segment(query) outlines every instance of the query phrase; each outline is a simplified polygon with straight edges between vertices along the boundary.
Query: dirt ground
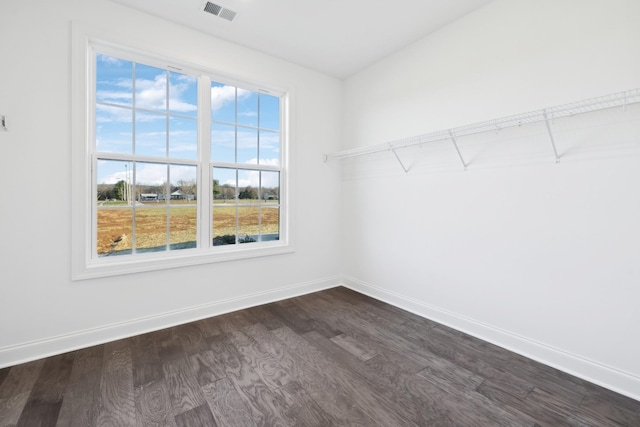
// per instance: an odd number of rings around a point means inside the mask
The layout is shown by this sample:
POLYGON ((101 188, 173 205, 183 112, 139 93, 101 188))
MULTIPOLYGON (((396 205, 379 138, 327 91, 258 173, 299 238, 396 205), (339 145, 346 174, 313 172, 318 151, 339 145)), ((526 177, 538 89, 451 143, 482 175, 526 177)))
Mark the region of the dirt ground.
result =
MULTIPOLYGON (((98 227, 97 244, 97 255, 105 255, 111 252, 131 250, 133 214, 131 208, 99 209, 97 220, 98 227)), ((135 240, 137 249, 152 248, 166 245, 167 227, 167 208, 136 208, 136 227, 135 240)), ((250 235, 279 233, 279 208, 272 206, 238 207, 238 236, 250 235)), ((196 241, 196 218, 197 212, 195 207, 171 207, 170 212, 170 224, 169 228, 170 244, 178 244, 196 241)), ((236 206, 214 206, 213 221, 213 236, 236 235, 236 206)))

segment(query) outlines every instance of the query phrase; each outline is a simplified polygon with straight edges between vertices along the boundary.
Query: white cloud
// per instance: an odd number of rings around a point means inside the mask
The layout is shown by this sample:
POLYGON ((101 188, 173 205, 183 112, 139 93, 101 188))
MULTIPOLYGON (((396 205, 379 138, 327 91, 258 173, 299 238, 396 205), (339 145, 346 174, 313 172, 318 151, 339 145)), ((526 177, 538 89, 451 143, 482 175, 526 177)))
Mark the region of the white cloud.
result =
MULTIPOLYGON (((225 86, 212 86, 211 91, 211 109, 214 113, 218 111, 226 105, 235 102, 236 92, 236 88, 233 86, 223 85, 225 86)), ((242 100, 250 96, 251 92, 245 89, 237 88, 237 94, 238 100, 242 100)))
POLYGON ((144 79, 136 79, 136 107, 147 109, 162 110, 166 109, 166 87, 167 81, 166 74, 164 72, 155 76, 154 80, 144 79))

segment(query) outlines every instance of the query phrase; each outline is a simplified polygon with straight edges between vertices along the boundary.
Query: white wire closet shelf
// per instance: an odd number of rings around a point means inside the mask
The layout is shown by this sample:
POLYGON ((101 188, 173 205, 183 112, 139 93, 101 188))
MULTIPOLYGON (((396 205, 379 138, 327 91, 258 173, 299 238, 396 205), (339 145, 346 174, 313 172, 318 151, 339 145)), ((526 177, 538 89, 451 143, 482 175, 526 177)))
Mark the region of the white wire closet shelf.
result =
POLYGON ((554 119, 602 110, 621 107, 625 110, 627 105, 640 103, 640 89, 633 89, 622 92, 611 94, 538 110, 457 127, 424 134, 380 144, 330 153, 324 156, 325 161, 342 159, 388 151, 392 151, 406 173, 408 170, 398 156, 395 150, 424 144, 432 142, 449 140, 453 143, 462 164, 466 170, 467 165, 457 145, 456 138, 481 133, 519 126, 531 123, 546 122, 549 137, 557 162, 559 159, 549 122, 554 119))

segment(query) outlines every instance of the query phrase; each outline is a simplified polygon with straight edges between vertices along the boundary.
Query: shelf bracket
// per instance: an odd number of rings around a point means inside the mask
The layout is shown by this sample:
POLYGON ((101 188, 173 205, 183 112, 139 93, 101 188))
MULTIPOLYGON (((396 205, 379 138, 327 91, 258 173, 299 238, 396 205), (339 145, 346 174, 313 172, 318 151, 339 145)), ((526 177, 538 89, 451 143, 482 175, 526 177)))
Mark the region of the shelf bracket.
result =
POLYGON ((548 116, 546 110, 543 110, 543 115, 545 122, 550 141, 552 146, 555 158, 556 163, 559 163, 559 158, 557 150, 552 131, 550 125, 548 116))
POLYGON ((456 150, 458 156, 463 166, 465 171, 467 170, 467 164, 464 159, 458 146, 457 143, 456 139, 452 131, 449 128, 448 132, 451 140, 456 150))
POLYGON ((395 148, 393 147, 392 143, 389 143, 390 150, 391 150, 400 164, 405 173, 408 173, 409 169, 410 168, 405 167, 405 166, 401 159, 397 153, 395 148))

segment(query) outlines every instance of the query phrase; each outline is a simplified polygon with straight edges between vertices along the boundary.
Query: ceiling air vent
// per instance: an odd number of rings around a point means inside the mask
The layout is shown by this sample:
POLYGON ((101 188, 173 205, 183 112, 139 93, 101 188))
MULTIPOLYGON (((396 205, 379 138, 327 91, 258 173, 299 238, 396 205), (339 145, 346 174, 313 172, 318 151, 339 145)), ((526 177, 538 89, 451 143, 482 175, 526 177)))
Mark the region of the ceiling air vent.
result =
POLYGON ((229 21, 233 21, 236 15, 236 12, 233 11, 225 8, 223 8, 219 15, 220 17, 228 20, 229 21))
POLYGON ((223 7, 217 4, 209 2, 206 2, 204 9, 204 11, 220 17, 225 19, 229 21, 233 21, 237 13, 229 9, 223 7))

